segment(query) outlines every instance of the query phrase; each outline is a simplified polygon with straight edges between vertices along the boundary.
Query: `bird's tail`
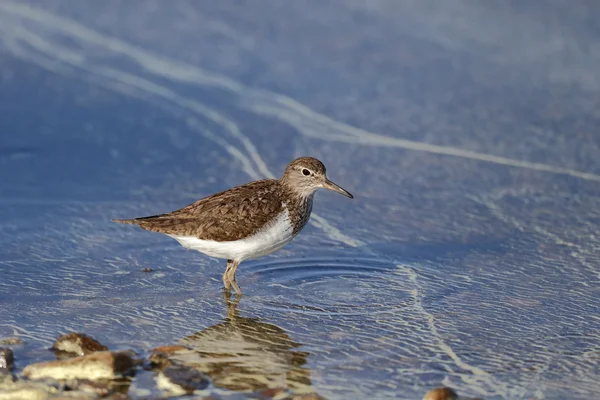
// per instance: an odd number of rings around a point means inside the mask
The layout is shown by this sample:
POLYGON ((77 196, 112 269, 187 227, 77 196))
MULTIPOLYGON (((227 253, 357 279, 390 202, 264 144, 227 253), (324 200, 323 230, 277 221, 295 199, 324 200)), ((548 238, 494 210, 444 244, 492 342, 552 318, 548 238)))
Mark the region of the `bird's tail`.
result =
POLYGON ((139 224, 139 221, 136 219, 112 219, 112 222, 120 223, 125 224, 132 224, 134 225, 139 224))

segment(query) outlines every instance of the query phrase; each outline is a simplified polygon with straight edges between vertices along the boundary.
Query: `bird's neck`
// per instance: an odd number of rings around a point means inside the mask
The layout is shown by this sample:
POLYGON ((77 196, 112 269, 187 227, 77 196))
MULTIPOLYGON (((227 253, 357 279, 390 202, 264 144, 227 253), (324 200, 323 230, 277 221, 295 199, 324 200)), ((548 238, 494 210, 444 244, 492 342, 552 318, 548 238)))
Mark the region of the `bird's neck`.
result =
POLYGON ((283 187, 290 197, 298 198, 299 201, 311 201, 317 188, 313 186, 305 185, 296 181, 289 180, 285 175, 279 180, 280 185, 283 187))
POLYGON ((283 185, 287 194, 288 201, 300 207, 312 206, 313 198, 314 198, 315 190, 304 190, 289 186, 290 185, 283 185))
POLYGON ((314 195, 314 191, 309 194, 299 193, 288 188, 287 191, 288 195, 286 196, 285 205, 289 214, 295 235, 305 226, 309 219, 312 209, 314 195))

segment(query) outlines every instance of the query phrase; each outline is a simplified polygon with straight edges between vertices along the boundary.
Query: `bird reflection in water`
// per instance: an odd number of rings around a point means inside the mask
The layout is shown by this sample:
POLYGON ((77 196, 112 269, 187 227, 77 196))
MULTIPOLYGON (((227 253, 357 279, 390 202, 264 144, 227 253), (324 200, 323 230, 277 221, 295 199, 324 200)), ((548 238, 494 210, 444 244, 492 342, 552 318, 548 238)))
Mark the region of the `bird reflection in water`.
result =
POLYGON ((210 377, 216 387, 239 392, 257 392, 277 394, 287 392, 294 395, 305 394, 313 394, 305 398, 317 399, 321 397, 316 394, 311 382, 310 371, 306 366, 309 353, 296 350, 301 344, 294 342, 283 329, 255 318, 240 317, 237 308, 240 298, 236 296, 232 301, 230 293, 225 292, 224 297, 227 308, 227 318, 222 322, 207 328, 181 340, 180 343, 193 351, 180 353, 174 356, 173 360, 195 368, 210 377))

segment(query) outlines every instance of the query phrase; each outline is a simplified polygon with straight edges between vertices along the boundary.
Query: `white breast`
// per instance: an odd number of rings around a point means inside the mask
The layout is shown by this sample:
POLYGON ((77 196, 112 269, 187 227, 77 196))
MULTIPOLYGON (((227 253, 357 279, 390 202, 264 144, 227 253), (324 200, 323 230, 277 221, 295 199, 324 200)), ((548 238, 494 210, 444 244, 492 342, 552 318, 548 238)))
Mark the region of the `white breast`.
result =
POLYGON ((198 251, 215 258, 222 258, 241 261, 267 255, 279 249, 291 241, 294 237, 293 230, 288 211, 284 207, 284 211, 279 214, 275 219, 253 235, 244 239, 233 241, 221 242, 210 240, 202 240, 192 236, 186 236, 168 235, 175 239, 184 247, 198 251))

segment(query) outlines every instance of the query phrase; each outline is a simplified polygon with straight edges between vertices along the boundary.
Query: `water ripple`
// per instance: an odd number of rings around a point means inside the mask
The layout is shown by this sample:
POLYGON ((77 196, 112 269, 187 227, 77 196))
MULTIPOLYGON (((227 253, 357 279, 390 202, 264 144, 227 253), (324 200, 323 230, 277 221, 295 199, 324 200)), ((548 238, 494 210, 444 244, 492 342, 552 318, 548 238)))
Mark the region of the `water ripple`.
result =
POLYGON ((272 293, 267 297, 258 299, 261 307, 270 310, 312 314, 357 316, 399 312, 413 303, 410 290, 402 276, 398 275, 394 265, 380 260, 369 258, 318 258, 287 259, 247 266, 250 275, 249 279, 269 286, 272 293))

